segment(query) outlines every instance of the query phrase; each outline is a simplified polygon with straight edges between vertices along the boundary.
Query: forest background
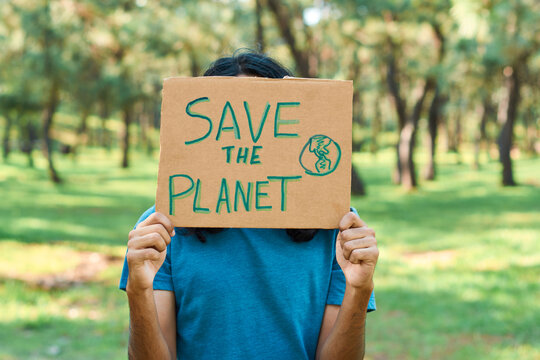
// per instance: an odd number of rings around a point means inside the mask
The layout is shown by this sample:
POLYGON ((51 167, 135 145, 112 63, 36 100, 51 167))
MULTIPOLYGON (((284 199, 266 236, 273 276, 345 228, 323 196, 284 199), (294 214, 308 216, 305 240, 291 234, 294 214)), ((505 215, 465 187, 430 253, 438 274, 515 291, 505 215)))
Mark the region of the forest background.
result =
POLYGON ((538 278, 540 271, 540 159, 540 3, 535 0, 443 0, 287 1, 265 0, 191 1, 0 0, 0 131, 3 159, 0 169, 0 359, 65 359, 124 358, 127 338, 127 306, 124 295, 116 289, 128 233, 140 213, 153 204, 156 180, 162 79, 171 76, 199 76, 214 59, 245 47, 266 52, 291 69, 296 76, 354 80, 352 203, 371 226, 377 229, 381 252, 376 281, 379 310, 368 317, 367 359, 508 359, 535 359, 540 357, 540 296, 538 278))

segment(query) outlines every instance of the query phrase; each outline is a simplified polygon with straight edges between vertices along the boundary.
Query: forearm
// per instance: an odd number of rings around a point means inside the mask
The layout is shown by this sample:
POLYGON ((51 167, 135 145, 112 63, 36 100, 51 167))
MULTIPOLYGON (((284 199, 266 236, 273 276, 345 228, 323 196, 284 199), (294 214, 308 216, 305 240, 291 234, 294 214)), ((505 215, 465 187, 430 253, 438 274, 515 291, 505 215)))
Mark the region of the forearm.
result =
POLYGON ((148 290, 139 292, 131 292, 128 287, 127 292, 130 311, 130 328, 128 352, 128 357, 130 360, 145 359, 172 359, 172 355, 163 335, 160 327, 154 298, 152 290, 148 290))
POLYGON ((366 289, 359 289, 348 285, 335 323, 320 352, 318 358, 319 360, 336 359, 341 359, 345 360, 352 359, 363 359, 365 350, 365 325, 368 303, 373 287, 366 289))

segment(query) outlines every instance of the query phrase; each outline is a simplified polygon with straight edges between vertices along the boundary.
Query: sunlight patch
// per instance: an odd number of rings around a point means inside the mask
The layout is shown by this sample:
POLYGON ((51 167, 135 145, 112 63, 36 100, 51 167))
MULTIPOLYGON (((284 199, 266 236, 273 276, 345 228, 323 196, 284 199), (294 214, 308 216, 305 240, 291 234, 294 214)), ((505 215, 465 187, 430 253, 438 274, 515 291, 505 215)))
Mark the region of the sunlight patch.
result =
POLYGON ((456 256, 458 252, 455 250, 444 250, 440 251, 434 251, 418 252, 404 253, 403 258, 405 262, 412 266, 423 267, 429 267, 446 268, 454 265, 456 256))
POLYGON ((94 280, 99 274, 113 263, 117 265, 122 259, 94 252, 84 252, 73 250, 66 246, 39 244, 24 244, 8 241, 0 243, 0 252, 5 255, 0 260, 0 278, 11 279, 22 281, 32 286, 44 289, 62 289, 94 280))

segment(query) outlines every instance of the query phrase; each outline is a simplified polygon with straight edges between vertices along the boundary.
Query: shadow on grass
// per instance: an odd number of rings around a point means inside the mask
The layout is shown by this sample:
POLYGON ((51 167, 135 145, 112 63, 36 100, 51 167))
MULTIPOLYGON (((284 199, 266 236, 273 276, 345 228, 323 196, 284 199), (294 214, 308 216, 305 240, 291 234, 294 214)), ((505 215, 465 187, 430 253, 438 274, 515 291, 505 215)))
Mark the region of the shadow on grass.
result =
POLYGON ((379 228, 379 234, 389 236, 383 240, 395 241, 428 246, 432 249, 439 249, 441 245, 438 240, 442 237, 461 232, 471 232, 484 233, 488 230, 505 228, 518 229, 540 229, 540 224, 536 218, 540 210, 540 191, 533 187, 522 187, 515 189, 486 188, 485 182, 467 182, 467 188, 449 188, 445 186, 444 190, 432 190, 409 195, 400 193, 394 189, 375 196, 359 197, 353 197, 352 203, 366 220, 374 222, 379 228), (519 219, 514 218, 508 222, 508 217, 519 213, 519 219))
MULTIPOLYGON (((540 329, 537 324, 540 319, 540 308, 533 306, 521 309, 519 300, 506 302, 500 301, 500 294, 513 288, 504 288, 507 280, 503 279, 499 285, 495 283, 480 289, 482 296, 469 301, 464 293, 465 289, 458 287, 452 290, 444 289, 420 290, 424 285, 420 283, 415 287, 414 283, 422 281, 422 276, 414 277, 406 282, 413 285, 400 287, 376 287, 377 305, 379 310, 368 315, 367 335, 367 346, 374 359, 488 359, 497 358, 494 348, 505 349, 520 347, 538 348, 540 344, 540 329), (471 358, 467 353, 475 354, 471 358)), ((510 297, 529 296, 539 286, 530 284, 526 288, 509 295, 510 297)), ((523 273, 524 269, 519 266, 508 270, 510 274, 523 273)), ((504 276, 502 272, 485 273, 486 276, 504 276)))
POLYGON ((130 193, 129 188, 122 191, 114 191, 95 184, 88 187, 66 185, 55 187, 49 184, 29 183, 20 184, 14 181, 0 182, 0 191, 5 195, 0 206, 0 215, 5 222, 4 226, 0 227, 0 240, 14 240, 29 243, 47 243, 59 241, 76 242, 85 242, 90 244, 113 245, 120 245, 126 242, 127 234, 131 229, 140 215, 148 208, 153 205, 154 199, 140 192, 130 193))
POLYGON ((124 359, 126 354, 128 319, 127 304, 124 293, 117 289, 116 280, 112 285, 109 279, 86 283, 59 290, 45 290, 29 286, 25 282, 11 279, 0 279, 0 306, 3 310, 0 316, 0 359, 124 359))
POLYGON ((47 317, 32 322, 26 321, 19 321, 1 324, 0 335, 5 345, 0 345, 0 358, 7 359, 125 359, 127 350, 127 330, 125 322, 116 322, 108 320, 68 319, 61 317, 47 317), (9 343, 4 342, 9 339, 9 343))
POLYGON ((65 207, 61 208, 53 207, 41 207, 38 211, 31 207, 20 207, 18 216, 7 225, 0 228, 0 240, 14 240, 29 243, 72 242, 85 242, 90 244, 113 245, 121 245, 126 243, 128 233, 132 228, 139 216, 152 205, 147 199, 139 202, 129 208, 117 206, 104 208, 94 207, 65 207))

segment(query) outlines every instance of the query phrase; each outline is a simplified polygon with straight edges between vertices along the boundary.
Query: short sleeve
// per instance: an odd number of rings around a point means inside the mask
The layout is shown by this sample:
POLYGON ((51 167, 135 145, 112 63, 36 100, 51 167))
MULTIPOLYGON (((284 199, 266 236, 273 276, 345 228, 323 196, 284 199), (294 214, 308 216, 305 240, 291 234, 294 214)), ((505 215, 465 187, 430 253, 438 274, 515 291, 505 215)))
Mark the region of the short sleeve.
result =
MULTIPOLYGON (((341 305, 345 292, 346 284, 345 277, 342 270, 337 261, 334 250, 333 253, 333 258, 330 281, 329 288, 327 296, 326 304, 333 305, 341 305)), ((377 310, 376 309, 375 295, 373 291, 369 300, 367 311, 369 312, 377 310)), ((334 233, 334 245, 333 250, 335 247, 335 243, 337 236, 337 229, 334 233)), ((350 208, 354 213, 358 214, 354 208, 350 208)))
MULTIPOLYGON (((154 279, 153 286, 154 290, 164 290, 173 291, 173 284, 171 270, 171 243, 167 247, 167 254, 163 264, 156 274, 154 279)), ((126 257, 125 259, 119 285, 119 289, 126 290, 127 283, 129 271, 126 257)), ((155 205, 143 213, 137 222, 135 227, 153 213, 155 212, 155 205)))
MULTIPOLYGON (((346 284, 344 275, 336 259, 335 250, 333 250, 333 257, 329 287, 326 302, 326 304, 333 305, 341 305, 345 291, 346 284)), ((337 231, 335 231, 334 235, 333 249, 335 249, 335 239, 337 235, 337 231)))

